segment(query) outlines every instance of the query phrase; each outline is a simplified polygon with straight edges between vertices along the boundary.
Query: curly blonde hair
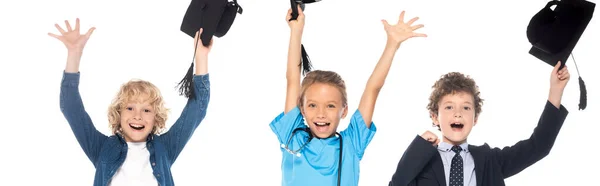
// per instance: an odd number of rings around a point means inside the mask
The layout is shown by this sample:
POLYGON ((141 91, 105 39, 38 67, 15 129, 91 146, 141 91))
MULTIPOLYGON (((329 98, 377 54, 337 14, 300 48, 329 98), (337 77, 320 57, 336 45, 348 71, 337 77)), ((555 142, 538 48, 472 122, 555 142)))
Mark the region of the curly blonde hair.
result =
POLYGON ((152 133, 158 134, 165 128, 165 124, 168 117, 168 113, 169 109, 164 106, 164 101, 160 91, 156 86, 151 83, 147 81, 134 79, 122 85, 119 91, 113 100, 108 110, 109 127, 114 135, 121 132, 121 122, 120 124, 121 117, 120 112, 124 107, 127 102, 134 101, 149 101, 156 113, 155 120, 155 125, 152 130, 152 133))

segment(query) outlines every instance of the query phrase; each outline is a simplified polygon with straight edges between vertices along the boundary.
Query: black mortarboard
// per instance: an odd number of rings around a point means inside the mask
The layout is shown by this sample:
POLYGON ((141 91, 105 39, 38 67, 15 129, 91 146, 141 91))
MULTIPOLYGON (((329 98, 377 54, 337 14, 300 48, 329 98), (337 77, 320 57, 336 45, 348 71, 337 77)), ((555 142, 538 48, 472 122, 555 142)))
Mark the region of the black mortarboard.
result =
MULTIPOLYGON (((203 31, 200 37, 204 46, 209 46, 213 36, 222 37, 229 31, 235 19, 237 13, 242 14, 243 10, 241 6, 237 2, 237 0, 233 0, 233 2, 226 0, 192 0, 185 14, 181 25, 180 30, 194 39, 196 32, 198 32, 202 27, 203 31)), ((192 83, 194 62, 193 61, 186 75, 179 84, 180 86, 179 90, 181 95, 184 95, 189 98, 193 98, 194 93, 191 87, 192 83)), ((195 56, 196 51, 194 51, 194 60, 195 56)))
MULTIPOLYGON (((290 0, 291 5, 292 15, 291 19, 289 21, 297 19, 298 15, 298 14, 297 8, 299 4, 301 9, 303 12, 305 8, 305 4, 308 4, 321 1, 322 0, 290 0)), ((312 66, 310 62, 310 60, 306 51, 303 44, 301 46, 301 61, 300 66, 304 67, 303 68, 303 74, 305 74, 311 71, 312 66)))
MULTIPOLYGON (((552 66, 556 65, 558 61, 561 61, 561 70, 568 59, 577 43, 585 30, 593 15, 595 4, 591 2, 583 0, 550 0, 547 5, 532 17, 527 28, 527 37, 532 46, 529 53, 539 59, 552 66), (554 11, 550 8, 555 5, 554 11)), ((586 96, 587 92, 584 82, 579 74, 575 60, 573 60, 579 76, 580 94, 579 110, 584 110, 587 105, 587 100, 586 96)))

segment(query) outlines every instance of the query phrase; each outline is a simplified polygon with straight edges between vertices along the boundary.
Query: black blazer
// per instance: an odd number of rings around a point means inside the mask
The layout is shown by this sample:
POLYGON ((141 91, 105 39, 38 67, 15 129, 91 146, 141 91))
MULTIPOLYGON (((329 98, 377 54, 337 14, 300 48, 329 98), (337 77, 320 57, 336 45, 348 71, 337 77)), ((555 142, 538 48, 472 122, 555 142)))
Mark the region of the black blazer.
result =
MULTIPOLYGON (((490 148, 487 143, 481 146, 477 146, 469 145, 469 149, 475 163, 475 170, 477 186, 505 186, 504 179, 514 175, 520 172, 548 155, 563 124, 568 112, 562 104, 558 109, 548 101, 547 101, 538 123, 529 139, 523 140, 510 147, 498 148, 490 148)), ((403 155, 391 180, 388 186, 439 186, 446 185, 445 174, 442 161, 436 147, 419 136, 416 136, 403 155)))

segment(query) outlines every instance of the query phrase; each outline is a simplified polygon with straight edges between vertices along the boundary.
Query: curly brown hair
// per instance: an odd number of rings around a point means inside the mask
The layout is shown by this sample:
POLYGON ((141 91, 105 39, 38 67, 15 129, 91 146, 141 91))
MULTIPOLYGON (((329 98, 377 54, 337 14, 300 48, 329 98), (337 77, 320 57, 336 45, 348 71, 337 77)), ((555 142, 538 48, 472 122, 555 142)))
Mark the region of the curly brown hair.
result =
MULTIPOLYGON (((478 117, 482 110, 483 100, 480 96, 480 92, 478 87, 473 79, 459 72, 452 72, 442 75, 440 79, 432 86, 433 90, 429 98, 429 102, 427 108, 431 114, 438 115, 439 103, 444 96, 461 92, 468 93, 474 97, 474 105, 475 117, 478 117)), ((439 127, 438 125, 438 130, 442 130, 439 127)))
POLYGON ((297 105, 302 109, 304 98, 305 92, 310 86, 316 83, 322 83, 334 86, 339 90, 342 96, 342 104, 344 107, 347 106, 347 96, 345 82, 338 73, 331 71, 315 70, 308 73, 303 80, 301 86, 301 92, 298 98, 297 105))

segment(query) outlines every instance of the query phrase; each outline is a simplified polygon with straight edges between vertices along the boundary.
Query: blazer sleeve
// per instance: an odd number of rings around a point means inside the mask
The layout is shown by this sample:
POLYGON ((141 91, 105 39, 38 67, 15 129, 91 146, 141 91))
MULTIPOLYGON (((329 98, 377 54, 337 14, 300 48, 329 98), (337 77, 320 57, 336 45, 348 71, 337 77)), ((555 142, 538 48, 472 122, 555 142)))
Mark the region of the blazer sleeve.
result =
POLYGON ((397 166, 397 168, 391 179, 388 186, 401 186, 416 185, 415 179, 432 158, 437 152, 436 148, 432 144, 421 137, 417 135, 404 153, 397 166))
POLYGON ((492 152, 501 167, 502 172, 504 179, 514 175, 520 172, 548 155, 567 116, 568 112, 564 106, 560 104, 560 108, 557 108, 548 101, 547 101, 537 125, 529 139, 519 141, 514 145, 509 147, 505 147, 501 149, 497 148, 493 148, 492 152))

